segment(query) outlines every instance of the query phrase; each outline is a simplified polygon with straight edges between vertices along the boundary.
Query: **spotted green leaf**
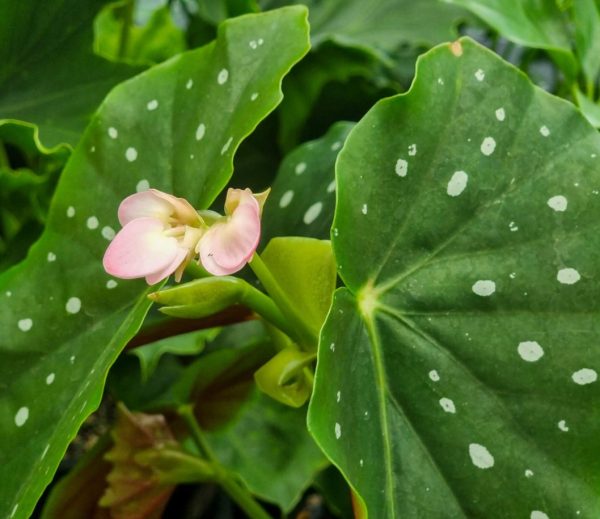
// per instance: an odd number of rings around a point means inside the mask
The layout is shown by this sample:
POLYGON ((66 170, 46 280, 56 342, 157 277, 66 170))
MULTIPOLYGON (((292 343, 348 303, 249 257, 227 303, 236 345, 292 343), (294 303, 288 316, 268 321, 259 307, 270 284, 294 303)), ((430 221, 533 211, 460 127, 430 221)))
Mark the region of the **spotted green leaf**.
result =
POLYGON ((294 7, 226 21, 220 28, 216 42, 176 57, 113 89, 90 124, 64 170, 51 207, 46 231, 30 252, 26 261, 0 276, 0 517, 28 517, 80 424, 99 404, 107 371, 127 341, 136 333, 150 304, 146 296, 150 289, 141 281, 113 281, 103 272, 101 258, 117 227, 117 206, 124 197, 149 185, 187 198, 197 207, 206 209, 231 176, 232 156, 241 141, 281 100, 281 79, 309 48, 305 8, 294 7))
POLYGON ((263 242, 278 236, 304 236, 325 239, 329 238, 335 203, 334 163, 353 124, 348 122, 336 123, 322 138, 301 145, 286 156, 282 162, 264 210, 263 223, 263 242))
POLYGON ((94 17, 105 2, 101 0, 64 0, 60 2, 48 2, 44 0, 32 0, 25 2, 3 2, 0 6, 0 82, 0 119, 18 119, 39 125, 39 139, 47 146, 54 146, 60 143, 76 144, 98 105, 113 86, 139 72, 143 69, 119 63, 112 63, 95 55, 92 51, 94 17))
POLYGON ((333 226, 340 232, 332 238, 340 275, 347 287, 338 290, 321 336, 314 393, 309 413, 309 427, 319 443, 364 501, 370 518, 477 517, 510 519, 521 517, 534 519, 599 516, 600 512, 600 471, 598 423, 600 322, 596 309, 600 291, 598 237, 600 222, 600 137, 573 106, 533 86, 521 72, 467 38, 435 48, 418 62, 416 79, 409 93, 381 101, 359 122, 348 138, 337 162, 338 202, 333 226))
MULTIPOLYGON (((577 62, 572 52, 569 36, 569 23, 566 13, 562 12, 555 1, 537 0, 444 0, 468 9, 502 35, 512 41, 525 46, 547 50, 565 73, 572 77, 576 75, 578 67, 577 62)), ((581 0, 582 3, 589 0, 581 0)))

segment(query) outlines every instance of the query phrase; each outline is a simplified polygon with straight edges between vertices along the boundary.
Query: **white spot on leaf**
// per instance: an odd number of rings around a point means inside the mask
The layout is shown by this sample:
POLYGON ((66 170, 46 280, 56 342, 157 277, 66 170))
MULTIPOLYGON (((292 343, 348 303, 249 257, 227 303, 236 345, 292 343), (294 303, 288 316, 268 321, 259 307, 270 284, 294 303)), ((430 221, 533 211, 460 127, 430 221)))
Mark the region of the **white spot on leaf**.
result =
POLYGON ((51 385, 54 382, 55 378, 55 373, 51 373, 47 375, 46 379, 46 383, 47 385, 51 385))
POLYGON ((336 439, 339 439, 341 436, 341 426, 340 424, 336 422, 334 429, 335 431, 335 435, 336 439))
POLYGON ((395 172, 398 176, 402 177, 406 177, 408 168, 408 164, 406 160, 400 158, 400 159, 397 160, 395 167, 395 172))
POLYGON ((540 127, 539 131, 542 136, 547 137, 550 135, 550 130, 545 125, 541 127, 540 127))
POLYGON ((75 216, 75 212, 76 212, 74 207, 73 206, 69 206, 67 209, 66 214, 68 218, 71 218, 75 216))
POLYGON ((312 205, 308 208, 304 215, 303 220, 306 225, 309 225, 313 223, 322 211, 323 205, 320 201, 312 205))
POLYGON ((331 181, 327 187, 327 192, 330 193, 334 192, 336 188, 336 181, 334 180, 332 181, 331 181))
POLYGON ((528 478, 533 477, 534 473, 532 470, 528 469, 526 469, 525 472, 525 476, 528 478))
POLYGON ((305 162, 299 162, 295 167, 295 172, 297 175, 301 175, 306 169, 307 165, 305 162))
POLYGON ((588 368, 582 368, 572 374, 572 379, 576 384, 581 385, 585 385, 593 383, 597 381, 598 375, 596 371, 592 369, 588 368))
POLYGON ((549 519, 549 516, 545 513, 541 511, 537 511, 537 510, 531 512, 530 519, 549 519))
POLYGON ((190 77, 186 83, 186 89, 190 90, 193 86, 193 81, 190 77))
POLYGON ((250 97, 251 102, 252 101, 255 101, 259 96, 260 95, 256 92, 253 92, 250 97))
POLYGON ((232 143, 233 139, 234 138, 230 137, 223 146, 221 150, 221 155, 224 155, 228 150, 232 143))
POLYGON ((68 299, 68 300, 65 307, 68 314, 75 314, 79 312, 81 308, 81 300, 77 297, 72 297, 68 299))
POLYGON ((140 192, 148 190, 150 187, 149 181, 145 179, 143 179, 139 181, 136 186, 136 192, 140 192))
POLYGON ((564 212, 567 208, 568 203, 567 198, 561 195, 551 197, 547 202, 547 205, 555 211, 560 212, 564 212))
POLYGON ((417 152, 417 145, 415 144, 411 144, 408 148, 408 155, 411 156, 415 156, 417 152))
POLYGON ((469 454, 471 458, 472 463, 477 467, 481 469, 488 469, 494 466, 494 458, 485 446, 475 443, 469 444, 469 454))
POLYGON ((456 410, 454 402, 451 399, 444 397, 439 400, 440 405, 445 412, 455 414, 456 410))
POLYGON ((138 154, 137 150, 133 147, 128 147, 125 153, 126 160, 130 162, 134 162, 137 158, 138 154))
POLYGON ((495 282, 490 280, 480 280, 474 283, 472 287, 472 291, 477 295, 482 297, 486 297, 491 296, 495 292, 496 288, 495 282))
POLYGON ((115 280, 111 279, 106 282, 106 288, 108 289, 112 289, 116 288, 118 284, 115 280))
POLYGON ((504 108, 500 107, 502 108, 499 108, 495 111, 495 115, 498 121, 504 121, 506 116, 504 108))
POLYGON ((437 371, 435 370, 431 370, 429 373, 429 377, 432 381, 436 382, 440 380, 440 377, 437 371))
POLYGON ((92 216, 88 218, 86 222, 87 227, 91 230, 97 229, 99 225, 98 217, 92 216))
POLYGON ((458 196, 463 192, 467 185, 468 181, 468 176, 466 172, 462 171, 456 171, 452 176, 447 186, 447 194, 452 197, 458 196))
POLYGON ((47 257, 47 261, 50 262, 54 262, 56 259, 56 254, 52 252, 48 252, 47 257))
POLYGON ((557 275, 557 279, 561 284, 565 284, 570 285, 577 283, 581 278, 581 277, 577 270, 570 268, 563 268, 558 271, 557 275))
POLYGON ((108 226, 104 226, 101 232, 101 233, 104 238, 110 241, 111 240, 115 237, 115 230, 108 226))
POLYGON ((483 70, 482 69, 478 69, 474 74, 475 76, 478 81, 483 81, 485 77, 485 74, 483 70))
POLYGON ((490 156, 495 150, 496 146, 496 142, 494 138, 492 137, 486 137, 482 142, 481 146, 480 147, 481 153, 487 156, 490 156))
POLYGON ((31 318, 23 318, 25 319, 20 319, 17 324, 19 329, 24 332, 27 332, 32 328, 33 322, 31 318))
POLYGON ((558 427, 561 431, 566 432, 570 431, 569 430, 569 428, 566 424, 566 421, 564 420, 560 420, 558 423, 558 427))
POLYGON ((14 418, 15 423, 17 427, 22 427, 28 419, 29 417, 29 409, 26 407, 21 407, 17 412, 14 418))
POLYGON ((539 360, 544 354, 543 348, 535 341, 525 341, 519 343, 518 348, 518 352, 520 356, 524 361, 531 362, 535 362, 539 360))
POLYGON ((159 103, 158 102, 156 99, 154 99, 150 101, 146 104, 147 110, 152 111, 158 108, 159 103))
POLYGON ((293 190, 287 190, 282 196, 279 202, 279 206, 280 208, 284 208, 288 206, 291 202, 293 198, 294 194, 293 190))
POLYGON ((365 215, 368 213, 368 208, 367 204, 363 204, 361 210, 362 214, 365 215))
POLYGON ((200 141, 205 136, 206 128, 204 123, 200 123, 196 130, 195 137, 197 141, 200 141))
POLYGON ((109 127, 108 130, 108 134, 110 138, 115 139, 118 137, 118 131, 117 129, 113 127, 109 127))
POLYGON ((227 82, 229 75, 229 74, 228 70, 224 68, 219 73, 217 79, 219 85, 222 85, 227 82))

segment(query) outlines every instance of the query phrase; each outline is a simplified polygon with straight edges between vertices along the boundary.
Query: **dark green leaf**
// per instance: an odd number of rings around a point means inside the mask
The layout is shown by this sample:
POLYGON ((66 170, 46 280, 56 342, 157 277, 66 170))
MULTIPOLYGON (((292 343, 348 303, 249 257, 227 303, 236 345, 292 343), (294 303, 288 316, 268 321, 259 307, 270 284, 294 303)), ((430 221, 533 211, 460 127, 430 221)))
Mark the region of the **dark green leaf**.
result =
POLYGON ((600 137, 572 105, 535 88, 523 74, 474 42, 467 39, 434 49, 421 60, 410 93, 379 102, 352 131, 337 162, 338 188, 333 242, 339 273, 348 287, 338 291, 321 337, 309 426, 318 442, 363 498, 371 518, 530 518, 595 517, 600 514, 600 471, 598 423, 600 322, 596 309, 600 294, 600 253, 597 245, 600 225, 600 137))

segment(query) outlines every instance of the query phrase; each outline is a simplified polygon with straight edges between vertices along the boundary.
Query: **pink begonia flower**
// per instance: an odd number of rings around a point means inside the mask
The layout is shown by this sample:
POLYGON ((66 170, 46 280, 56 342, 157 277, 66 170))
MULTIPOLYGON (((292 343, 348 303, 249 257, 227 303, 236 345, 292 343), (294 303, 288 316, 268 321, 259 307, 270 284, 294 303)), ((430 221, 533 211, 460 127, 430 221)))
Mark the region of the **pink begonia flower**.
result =
POLYGON ((177 280, 180 280, 186 265, 192 258, 194 249, 203 232, 203 221, 193 207, 184 199, 173 196, 154 189, 150 189, 127 197, 120 205, 118 212, 118 218, 123 227, 110 244, 104 256, 103 263, 106 272, 114 276, 125 279, 145 277, 148 284, 154 284, 175 272, 177 280))
POLYGON ((200 260, 204 268, 210 273, 217 276, 228 275, 239 271, 253 256, 260 239, 261 231, 261 218, 262 208, 270 190, 255 195, 248 189, 243 190, 229 188, 225 203, 225 217, 218 219, 202 237, 196 246, 196 250, 200 256, 200 260))
POLYGON ((154 284, 174 273, 176 281, 180 280, 186 267, 196 253, 200 253, 200 261, 208 272, 215 275, 231 274, 241 269, 254 253, 260 238, 260 216, 268 191, 254 196, 250 190, 229 189, 225 205, 226 216, 222 217, 214 212, 204 212, 207 221, 214 221, 210 229, 205 221, 187 201, 154 189, 128 196, 121 204, 118 211, 119 221, 123 227, 112 241, 105 253, 103 263, 106 272, 116 277, 127 279, 144 277, 148 284, 154 284))

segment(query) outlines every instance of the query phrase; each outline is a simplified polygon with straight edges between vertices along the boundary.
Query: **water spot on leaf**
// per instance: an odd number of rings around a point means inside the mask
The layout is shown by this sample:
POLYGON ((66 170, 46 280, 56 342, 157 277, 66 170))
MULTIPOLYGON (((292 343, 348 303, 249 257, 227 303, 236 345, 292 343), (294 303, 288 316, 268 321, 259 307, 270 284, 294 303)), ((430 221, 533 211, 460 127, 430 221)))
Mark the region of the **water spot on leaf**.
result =
POLYGON ((323 206, 322 202, 319 201, 309 207, 303 216, 303 220, 306 225, 309 225, 313 223, 322 211, 323 206))
POLYGON ((444 397, 439 400, 440 405, 445 412, 453 414, 456 412, 455 404, 454 403, 451 399, 444 397))
POLYGON ((219 73, 217 79, 219 85, 222 85, 226 83, 228 79, 229 75, 229 74, 228 70, 224 68, 219 73))
POLYGON ((567 208, 568 203, 567 198, 561 195, 551 197, 547 202, 547 205, 555 211, 560 212, 564 212, 567 208))
POLYGON ((494 466, 494 458, 485 446, 475 443, 471 443, 469 446, 469 454, 471 458, 472 463, 477 467, 481 469, 488 469, 494 466))
POLYGON ((563 268, 558 271, 557 275, 557 279, 561 284, 565 284, 570 285, 577 283, 581 277, 577 270, 570 268, 563 268))
POLYGON ((472 291, 477 295, 482 297, 486 297, 490 296, 495 292, 496 288, 495 282, 490 280, 478 280, 472 287, 472 291))
POLYGON ((520 342, 517 349, 520 356, 524 361, 531 362, 535 362, 539 360, 544 354, 543 349, 538 342, 534 341, 524 341, 520 342))
POLYGON ((396 161, 395 168, 395 172, 398 176, 403 177, 407 176, 408 164, 406 160, 400 158, 396 161))
POLYGON ((28 332, 32 328, 33 324, 33 320, 30 318, 23 318, 25 319, 20 319, 17 324, 19 329, 24 332, 28 332))
POLYGON ((481 153, 489 157, 495 150, 496 146, 496 142, 494 138, 492 137, 485 137, 480 147, 481 153))
POLYGON ((88 218, 86 222, 87 227, 91 230, 97 229, 99 225, 98 217, 92 216, 88 218))
POLYGON ((284 193, 280 199, 279 204, 279 208, 284 208, 288 206, 291 202, 293 198, 294 194, 293 190, 289 190, 284 193))
POLYGON ((29 411, 28 407, 23 407, 19 408, 14 418, 15 423, 17 427, 21 427, 25 424, 29 417, 29 411))
POLYGON ((133 147, 128 147, 125 154, 127 161, 132 162, 136 160, 138 156, 138 154, 137 150, 133 147))
POLYGON ((592 369, 588 368, 582 368, 572 374, 572 379, 576 384, 581 385, 585 385, 593 383, 597 381, 598 376, 596 371, 592 369))
POLYGON ((79 312, 81 308, 81 300, 77 297, 73 297, 69 298, 65 306, 67 313, 71 314, 75 314, 79 312))
POLYGON ((447 186, 447 194, 452 197, 459 196, 463 192, 467 185, 468 181, 468 174, 463 171, 456 171, 452 176, 447 186))

